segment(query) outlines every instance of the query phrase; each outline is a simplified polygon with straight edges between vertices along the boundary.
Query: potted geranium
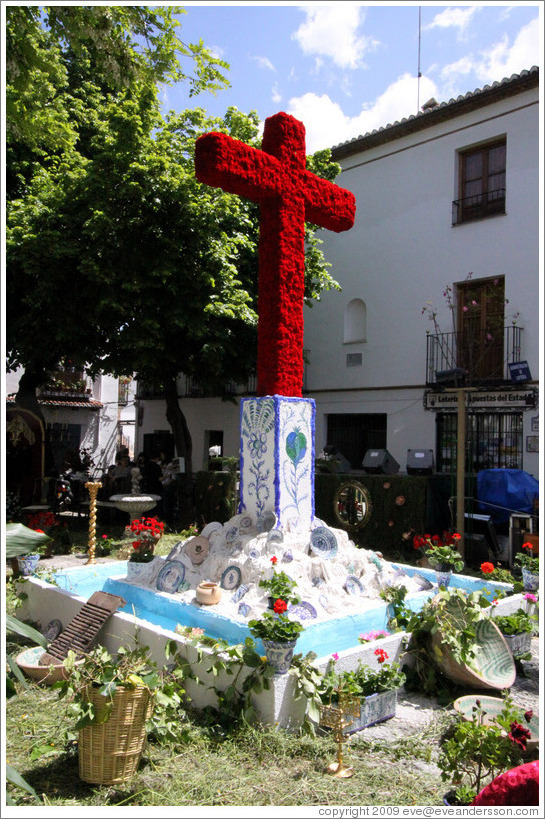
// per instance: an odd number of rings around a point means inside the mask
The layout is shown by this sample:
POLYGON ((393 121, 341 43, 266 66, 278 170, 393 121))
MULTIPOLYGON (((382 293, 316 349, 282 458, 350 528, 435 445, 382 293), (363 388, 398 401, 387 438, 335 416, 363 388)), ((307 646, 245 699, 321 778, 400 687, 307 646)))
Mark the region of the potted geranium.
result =
POLYGON ((272 575, 267 578, 262 578, 259 582, 259 587, 266 589, 269 594, 269 607, 272 608, 277 600, 282 600, 287 604, 289 603, 296 604, 300 602, 300 597, 294 590, 296 587, 296 582, 292 579, 283 571, 277 572, 275 568, 278 559, 275 555, 270 558, 273 569, 272 575))
POLYGON ((389 657, 385 649, 378 647, 374 653, 377 659, 378 668, 374 668, 360 661, 354 671, 337 671, 335 665, 339 655, 334 654, 328 665, 324 679, 324 685, 321 694, 322 702, 329 704, 338 702, 341 694, 360 698, 360 715, 345 729, 345 733, 352 733, 395 716, 398 691, 405 682, 406 676, 397 662, 388 662, 389 657))
POLYGON ((156 519, 151 517, 146 518, 134 519, 126 530, 128 536, 132 538, 132 546, 133 550, 130 555, 129 562, 134 563, 147 563, 153 560, 155 544, 162 538, 164 530, 164 524, 156 519))
MULTIPOLYGON (((531 739, 531 732, 521 721, 522 717, 519 710, 507 698, 502 709, 491 722, 486 719, 486 714, 478 698, 473 709, 473 718, 469 720, 463 717, 457 717, 453 724, 445 732, 441 740, 438 762, 443 782, 448 783, 452 786, 444 799, 446 805, 470 805, 479 792, 501 773, 518 765, 523 761, 528 739, 531 739)), ((531 711, 524 713, 524 722, 529 723, 533 715, 531 711)))
POLYGON ((277 674, 286 673, 290 667, 296 643, 303 626, 299 621, 290 619, 287 613, 287 602, 282 599, 277 599, 274 603, 272 610, 266 609, 260 619, 253 619, 248 622, 249 629, 253 637, 261 639, 263 644, 268 662, 273 666, 277 674))
POLYGON ((460 572, 464 566, 464 561, 456 545, 461 538, 460 534, 444 532, 442 537, 435 535, 427 538, 428 547, 425 553, 431 566, 436 570, 438 585, 446 587, 449 585, 452 572, 460 572))
POLYGON ((522 551, 515 555, 514 562, 520 566, 522 571, 522 576, 524 589, 531 592, 536 591, 539 586, 539 557, 534 557, 533 552, 533 545, 528 542, 522 543, 522 551))

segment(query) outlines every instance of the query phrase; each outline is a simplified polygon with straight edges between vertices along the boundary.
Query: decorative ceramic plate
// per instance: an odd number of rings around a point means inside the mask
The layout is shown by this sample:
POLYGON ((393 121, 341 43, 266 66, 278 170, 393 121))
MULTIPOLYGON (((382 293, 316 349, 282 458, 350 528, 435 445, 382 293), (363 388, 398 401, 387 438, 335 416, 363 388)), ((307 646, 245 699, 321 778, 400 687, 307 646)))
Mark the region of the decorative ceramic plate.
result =
POLYGON ((268 543, 274 542, 279 543, 283 542, 284 538, 283 532, 278 529, 272 529, 268 532, 267 539, 268 543))
POLYGON ((255 559, 259 558, 259 553, 258 549, 252 547, 249 551, 248 555, 251 559, 255 559))
POLYGON ((231 602, 235 603, 240 601, 245 594, 246 594, 248 590, 248 586, 241 584, 234 593, 231 598, 231 602))
POLYGON ((331 559, 336 555, 338 546, 335 534, 328 527, 317 527, 311 532, 310 541, 310 547, 314 554, 327 559, 331 559))
POLYGON ((233 565, 228 567, 227 567, 221 576, 220 585, 223 589, 228 590, 237 589, 241 582, 241 571, 239 567, 233 565))
POLYGON ((238 607, 238 613, 245 617, 250 613, 251 609, 249 605, 243 602, 241 602, 238 607))
POLYGON ((223 529, 223 525, 219 522, 215 521, 207 524, 202 530, 201 535, 208 538, 211 533, 219 531, 223 529))
POLYGON ((245 533, 253 528, 253 523, 251 517, 248 515, 242 515, 239 522, 239 528, 241 533, 245 533))
POLYGON ((179 589, 185 577, 185 565, 179 561, 171 560, 166 562, 159 572, 157 577, 156 586, 159 591, 163 591, 169 593, 176 593, 179 589))
POLYGON ((325 581, 321 576, 315 576, 312 578, 312 582, 313 586, 318 587, 324 585, 325 581))
POLYGON ((325 610, 329 612, 329 602, 327 596, 324 594, 320 594, 318 599, 321 605, 325 610))
POLYGON ((257 522, 257 529, 259 533, 263 533, 268 532, 276 525, 277 519, 275 513, 271 511, 265 511, 258 517, 257 522))
POLYGON ((47 642, 52 642, 58 637, 61 632, 63 627, 62 623, 59 619, 52 619, 48 624, 44 630, 43 635, 47 642))
POLYGON ((352 575, 347 577, 345 584, 345 588, 348 593, 354 595, 362 595, 364 591, 364 587, 358 578, 352 575))
POLYGON ((238 526, 234 525, 228 528, 225 534, 225 538, 227 543, 232 543, 238 538, 239 534, 239 530, 238 526))
POLYGON ((183 548, 184 542, 185 541, 179 540, 174 546, 171 550, 165 560, 169 560, 174 558, 178 555, 180 550, 183 548))
POLYGON ((293 555, 292 551, 289 549, 284 552, 282 559, 285 562, 292 562, 293 560, 293 555))
POLYGON ((201 535, 193 538, 186 542, 185 547, 185 552, 189 557, 191 561, 194 565, 199 565, 204 561, 208 554, 210 546, 208 539, 201 535))
POLYGON ((413 574, 413 578, 418 585, 419 585, 422 590, 428 590, 432 588, 434 584, 429 580, 418 573, 413 574))
POLYGON ((288 608, 289 612, 296 616, 298 619, 302 620, 313 619, 317 617, 317 613, 315 609, 311 604, 306 601, 302 601, 297 604, 290 604, 288 608))

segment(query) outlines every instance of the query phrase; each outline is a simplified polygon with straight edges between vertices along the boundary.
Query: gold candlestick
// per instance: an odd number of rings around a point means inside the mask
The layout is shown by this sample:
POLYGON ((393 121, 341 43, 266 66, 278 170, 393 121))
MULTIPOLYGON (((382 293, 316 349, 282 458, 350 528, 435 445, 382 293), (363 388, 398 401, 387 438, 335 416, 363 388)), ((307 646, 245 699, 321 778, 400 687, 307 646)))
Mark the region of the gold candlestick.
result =
POLYGON ((320 706, 320 724, 326 727, 330 727, 333 731, 335 739, 338 744, 337 753, 337 762, 329 765, 326 771, 330 774, 340 778, 347 778, 353 775, 353 768, 345 766, 343 761, 342 744, 348 739, 344 733, 344 729, 353 722, 354 718, 360 716, 360 702, 359 698, 348 696, 339 691, 339 698, 338 705, 331 704, 320 706))
POLYGON ((89 491, 90 498, 89 517, 89 538, 88 542, 89 546, 88 551, 88 559, 85 564, 86 565, 96 563, 95 557, 96 541, 96 498, 98 490, 102 487, 102 482, 86 482, 85 486, 89 491))

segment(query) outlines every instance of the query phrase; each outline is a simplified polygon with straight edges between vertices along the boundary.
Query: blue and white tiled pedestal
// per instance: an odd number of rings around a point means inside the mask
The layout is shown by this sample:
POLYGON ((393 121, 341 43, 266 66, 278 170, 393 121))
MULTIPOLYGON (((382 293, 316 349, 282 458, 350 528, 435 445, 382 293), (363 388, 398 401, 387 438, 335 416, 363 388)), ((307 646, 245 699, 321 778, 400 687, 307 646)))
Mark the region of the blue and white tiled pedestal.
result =
POLYGON ((290 397, 270 396, 241 399, 241 414, 240 511, 245 511, 258 522, 266 512, 272 512, 276 517, 276 526, 289 531, 309 531, 314 517, 315 402, 311 399, 290 397))

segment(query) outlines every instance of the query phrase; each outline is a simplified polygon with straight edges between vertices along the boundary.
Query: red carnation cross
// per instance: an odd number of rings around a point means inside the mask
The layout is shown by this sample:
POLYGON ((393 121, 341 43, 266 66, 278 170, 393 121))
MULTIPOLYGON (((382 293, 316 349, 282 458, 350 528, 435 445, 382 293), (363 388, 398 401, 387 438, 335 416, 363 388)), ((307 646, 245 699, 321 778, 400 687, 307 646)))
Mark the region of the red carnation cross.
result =
POLYGON ((283 112, 266 119, 261 151, 222 133, 213 132, 200 136, 196 142, 195 163, 196 176, 199 181, 260 203, 260 211, 257 395, 301 396, 303 375, 304 226, 305 221, 338 232, 350 229, 354 222, 356 204, 352 193, 306 170, 305 129, 303 123, 283 112))

